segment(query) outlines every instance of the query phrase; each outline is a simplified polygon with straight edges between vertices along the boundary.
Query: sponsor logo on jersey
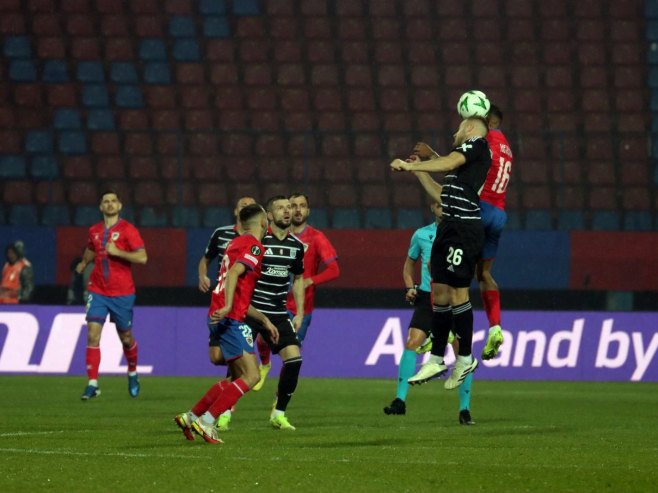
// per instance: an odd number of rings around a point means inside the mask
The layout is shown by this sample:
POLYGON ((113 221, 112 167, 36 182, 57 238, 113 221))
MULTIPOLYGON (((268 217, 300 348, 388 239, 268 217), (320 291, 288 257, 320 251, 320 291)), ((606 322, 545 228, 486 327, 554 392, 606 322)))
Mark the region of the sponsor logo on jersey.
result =
POLYGON ((289 273, 287 268, 285 267, 268 266, 266 270, 265 269, 264 274, 276 277, 288 277, 289 273))

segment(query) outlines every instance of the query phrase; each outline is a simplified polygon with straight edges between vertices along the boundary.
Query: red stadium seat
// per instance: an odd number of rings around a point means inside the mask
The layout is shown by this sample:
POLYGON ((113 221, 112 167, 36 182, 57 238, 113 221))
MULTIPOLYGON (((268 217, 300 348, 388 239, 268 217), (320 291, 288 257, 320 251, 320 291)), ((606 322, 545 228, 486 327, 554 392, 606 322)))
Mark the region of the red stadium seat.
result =
POLYGON ((12 85, 14 101, 18 107, 27 108, 43 108, 43 92, 40 84, 34 84, 23 83, 12 85))
POLYGON ((154 129, 163 130, 173 130, 181 127, 181 121, 179 113, 177 111, 163 110, 153 110, 149 112, 149 118, 150 124, 154 129))
POLYGON ((413 92, 413 104, 417 112, 435 113, 443 109, 443 107, 440 94, 436 91, 423 89, 420 89, 413 92))
POLYGON ((143 130, 149 128, 148 115, 144 110, 117 110, 119 125, 120 128, 126 130, 143 130))
MULTIPOLYGON (((403 33, 403 37, 408 40, 417 41, 430 41, 434 40, 435 34, 433 23, 429 18, 424 18, 416 17, 414 18, 409 18, 406 23, 404 23, 402 31, 403 33)), ((444 32, 440 28, 439 35, 444 39, 456 39, 451 36, 444 36, 444 32)), ((451 30, 451 34, 456 35, 459 40, 459 34, 451 30)), ((462 32, 466 32, 465 31, 462 23, 462 32)), ((447 26, 442 24, 442 29, 447 26)))
POLYGON ((322 137, 321 148, 321 155, 329 157, 346 157, 350 155, 350 144, 349 139, 346 135, 336 134, 326 134, 322 137))
POLYGON ((354 138, 354 155, 359 158, 364 158, 381 155, 383 150, 383 145, 379 134, 357 134, 354 138))
POLYGON ((361 159, 355 164, 357 181, 361 183, 384 183, 389 175, 390 173, 387 162, 381 158, 372 158, 366 157, 361 159))
POLYGON ((643 43, 628 42, 626 43, 614 43, 610 46, 612 63, 616 65, 642 65, 645 61, 645 49, 643 43))
POLYGON ((158 172, 159 165, 156 159, 152 156, 135 156, 130 158, 127 165, 129 178, 139 180, 157 180, 159 177, 159 170, 158 172))
MULTIPOLYGON (((369 0, 368 2, 367 11, 369 15, 376 18, 385 17, 395 17, 399 14, 396 9, 396 4, 393 2, 383 2, 380 0, 369 0)), ((377 23, 380 19, 376 19, 377 23)))
MULTIPOLYGON (((408 0, 403 3, 402 8, 403 15, 407 17, 429 17, 430 11, 430 2, 427 0, 408 0)), ((450 9, 453 10, 447 13, 442 13, 445 15, 455 15, 454 9, 450 9)), ((459 10, 456 12, 461 13, 461 11, 459 10)))
POLYGON ((218 88, 217 86, 214 101, 215 108, 222 110, 236 110, 244 108, 243 89, 238 86, 223 86, 218 88))
POLYGON ((553 175, 557 183, 573 184, 577 185, 587 181, 584 172, 584 163, 580 160, 572 161, 559 162, 558 164, 554 164, 553 175))
POLYGON ((63 177, 69 180, 72 179, 91 179, 94 173, 90 157, 86 155, 82 156, 68 156, 61 160, 61 172, 63 177))
MULTIPOLYGON (((162 177, 168 180, 178 180, 188 178, 191 176, 191 167, 184 162, 175 157, 160 157, 160 173, 162 177)), ((188 158, 193 161, 194 157, 188 158)))
POLYGON ((238 18, 235 24, 235 29, 234 36, 243 39, 263 38, 266 32, 263 18, 259 17, 249 17, 244 17, 238 18))
POLYGON ((229 156, 248 156, 253 154, 254 144, 254 140, 251 134, 243 133, 228 133, 221 136, 221 149, 223 153, 229 156))
POLYGON ((100 13, 111 14, 118 14, 124 12, 124 2, 121 0, 96 0, 95 3, 96 8, 100 13))
POLYGON ((306 82, 305 67, 301 64, 282 64, 277 67, 276 82, 278 86, 303 86, 306 82))
POLYGON ((380 86, 384 88, 389 87, 406 87, 406 73, 403 65, 380 65, 377 69, 376 76, 380 86))
POLYGON ((219 144, 216 137, 214 135, 205 133, 197 133, 195 134, 188 134, 186 137, 187 150, 193 155, 216 155, 219 151, 219 144))
POLYGON ((614 68, 614 86, 621 89, 637 89, 645 87, 646 81, 645 68, 641 65, 630 65, 628 66, 619 66, 614 68))
POLYGON ((355 131, 372 131, 379 130, 382 124, 383 115, 382 117, 379 111, 364 111, 362 112, 356 112, 351 114, 349 119, 350 119, 351 128, 355 131))
POLYGON ((371 67, 368 65, 360 65, 348 65, 344 67, 345 71, 345 81, 348 86, 354 86, 358 87, 363 86, 369 87, 372 86, 373 80, 371 67))
POLYGON ((577 47, 578 59, 581 64, 585 66, 602 65, 606 63, 606 52, 598 42, 589 42, 585 43, 578 43, 577 47))
POLYGON ((160 6, 161 0, 131 0, 130 4, 130 8, 133 13, 144 14, 154 14, 159 13, 160 6))
POLYGON ((70 38, 71 44, 70 53, 71 51, 71 57, 75 60, 96 60, 100 59, 100 54, 99 39, 94 37, 74 37, 70 38))
POLYGON ((358 17, 364 15, 364 8, 361 2, 354 2, 351 0, 336 0, 336 12, 338 16, 354 16, 358 17))
POLYGON ((587 164, 586 172, 589 182, 593 185, 613 185, 617 182, 617 178, 614 165, 612 161, 612 156, 609 155, 589 162, 587 164))
POLYGON ((282 137, 278 135, 268 134, 257 136, 254 149, 256 155, 267 157, 269 156, 276 157, 285 155, 286 146, 282 137))
POLYGON ((610 23, 610 40, 613 42, 637 42, 644 38, 644 28, 641 22, 638 22, 638 19, 615 19, 615 21, 610 23))
POLYGON ((210 78, 213 85, 236 85, 238 82, 238 78, 237 67, 232 63, 214 63, 210 69, 210 78))
POLYGON ((572 58, 575 47, 573 43, 566 41, 568 42, 555 42, 543 44, 542 48, 544 61, 549 67, 548 74, 553 70, 553 65, 564 65, 569 66, 572 62, 572 58))
POLYGON ((229 205, 227 193, 227 186, 223 183, 210 183, 200 182, 198 185, 198 204, 204 206, 224 206, 229 205))
POLYGON ((541 100, 536 91, 519 89, 519 90, 513 92, 513 106, 516 111, 521 112, 534 113, 539 114, 542 110, 541 100))
POLYGON ((371 22, 371 37, 376 40, 375 49, 377 49, 377 45, 383 42, 400 45, 398 38, 399 38, 401 26, 401 19, 394 17, 389 18, 381 18, 374 22, 371 22))
POLYGON ((224 180, 223 165, 221 157, 215 156, 200 156, 188 158, 188 162, 192 177, 197 180, 200 185, 206 182, 218 182, 224 180))
POLYGON ((281 196, 287 197, 290 192, 290 187, 289 183, 285 182, 267 181, 264 185, 262 195, 267 201, 270 197, 281 196))
POLYGON ((134 60, 136 57, 132 39, 128 38, 110 38, 105 40, 104 45, 105 58, 109 61, 125 61, 134 60))
POLYGON ((343 107, 343 99, 339 90, 334 88, 323 88, 315 91, 314 98, 314 105, 315 109, 321 112, 330 111, 341 111, 343 107))
POLYGON ((231 161, 232 165, 225 168, 227 177, 231 180, 244 183, 253 181, 256 174, 256 167, 254 158, 250 157, 238 157, 231 161))
POLYGON ((331 63, 335 63, 336 60, 335 55, 335 46, 332 42, 323 40, 316 40, 314 41, 309 41, 306 46, 306 54, 307 60, 313 64, 331 63))
POLYGON ((305 89, 280 89, 279 91, 281 108, 285 113, 300 111, 307 111, 310 107, 309 92, 305 89))
POLYGON ((339 184, 330 184, 327 188, 327 202, 330 207, 357 207, 358 189, 354 184, 344 183, 339 184))
POLYGON ((124 152, 129 155, 150 155, 153 151, 153 147, 151 137, 150 135, 143 133, 133 133, 125 135, 124 146, 124 152))
POLYGON ((588 203, 589 208, 597 210, 619 210, 618 204, 616 187, 606 187, 596 186, 590 188, 589 192, 588 203))
MULTIPOLYGON (((397 183, 397 180, 392 186, 392 198, 393 206, 397 208, 420 208, 424 206, 424 193, 421 187, 414 183, 397 183)), ((381 173, 389 173, 385 166, 382 166, 381 173)))
POLYGON ((247 88, 245 91, 245 96, 246 106, 251 109, 258 110, 274 110, 277 106, 277 94, 275 88, 265 87, 257 87, 253 88, 247 88))
POLYGON ((22 150, 21 134, 19 132, 10 130, 0 129, 0 154, 19 154, 22 150))
POLYGON ((96 181, 82 181, 79 180, 75 181, 67 182, 67 192, 68 202, 72 205, 97 205, 99 201, 99 190, 96 181))
POLYGON ((273 51, 276 61, 280 63, 300 63, 302 60, 302 48, 301 44, 295 41, 283 40, 275 43, 273 51))
POLYGON ((306 39, 312 40, 315 39, 324 39, 328 40, 333 39, 333 33, 330 19, 326 17, 307 17, 302 24, 302 30, 306 39))
POLYGON ((549 170, 550 162, 532 159, 525 161, 514 169, 514 174, 520 177, 521 182, 525 184, 545 184, 549 183, 549 170))
POLYGON ((571 30, 569 25, 564 18, 559 18, 555 19, 542 19, 540 31, 542 40, 550 43, 564 41, 568 41, 571 36, 571 30))
POLYGON ((367 35, 366 23, 363 18, 357 17, 338 17, 337 32, 338 39, 343 40, 352 41, 365 40, 367 35))
POLYGON ((321 64, 311 66, 311 85, 314 87, 323 86, 333 87, 338 86, 339 74, 338 66, 334 64, 321 64))
MULTIPOLYGON (((517 42, 528 42, 535 41, 537 37, 537 27, 533 19, 522 18, 509 18, 507 25, 507 33, 508 41, 517 42)), ((530 62, 524 59, 524 63, 528 63, 530 62)))
POLYGON ((380 41, 375 44, 374 61, 378 64, 372 68, 376 69, 386 65, 391 65, 400 66, 404 64, 402 53, 402 47, 401 43, 395 42, 388 42, 380 41))
POLYGON ((104 15, 101 17, 100 32, 106 37, 129 38, 131 34, 127 20, 124 15, 104 15))
POLYGON ((49 37, 60 37, 62 32, 60 21, 58 16, 51 12, 52 13, 36 14, 32 14, 32 31, 36 38, 49 37))
POLYGON ((316 17, 317 16, 327 16, 327 5, 325 1, 321 0, 305 0, 300 7, 301 13, 304 16, 316 17))
POLYGON ((391 132, 404 131, 406 132, 414 129, 414 125, 412 117, 409 111, 403 111, 399 112, 390 112, 385 115, 384 120, 384 129, 391 132))
MULTIPOLYGON (((460 18, 448 17, 439 19, 438 33, 441 40, 446 41, 468 41, 472 36, 467 29, 464 29, 464 20, 460 18)), ((432 38, 423 38, 429 40, 432 38)), ((432 26, 430 22, 430 30, 432 26)))
POLYGON ((570 89, 573 85, 573 80, 574 76, 572 67, 569 65, 563 66, 551 64, 550 68, 545 72, 545 83, 547 87, 554 88, 565 88, 570 89))
POLYGON ((481 70, 486 69, 488 64, 496 66, 505 63, 506 56, 504 56, 503 52, 498 44, 481 43, 475 46, 475 62, 481 70))
POLYGON ((610 96, 608 90, 604 89, 591 89, 583 92, 581 100, 582 110, 587 112, 606 111, 609 109, 609 98, 610 96))
POLYGON ((359 89, 355 88, 349 88, 347 91, 347 99, 348 109, 353 112, 366 111, 372 111, 376 109, 374 90, 363 88, 359 89))
POLYGON ((41 37, 36 40, 37 46, 36 52, 39 58, 46 59, 62 59, 66 58, 66 46, 63 38, 59 37, 41 37))
POLYGON ((4 184, 3 201, 2 199, 3 204, 30 204, 34 202, 34 184, 30 181, 5 181, 4 184))
POLYGON ((71 84, 54 84, 45 86, 46 94, 46 99, 49 106, 56 107, 74 107, 78 106, 78 97, 75 86, 71 84))
POLYGON ((361 41, 355 41, 349 42, 345 41, 339 48, 341 51, 341 60, 345 63, 368 63, 370 56, 369 52, 370 48, 368 43, 361 41))
POLYGON ((584 126, 583 128, 585 132, 610 132, 612 125, 612 115, 608 112, 589 112, 592 110, 584 110, 587 112, 584 118, 584 126))
POLYGON ((407 91, 404 89, 383 89, 379 95, 379 105, 382 110, 388 112, 401 112, 409 110, 409 104, 407 91))
POLYGON ((500 88, 506 88, 506 70, 504 66, 492 65, 486 65, 479 68, 476 72, 478 83, 478 87, 488 88, 486 92, 490 99, 492 100, 489 89, 493 87, 500 88))
POLYGON ((445 76, 445 84, 449 87, 456 87, 462 90, 469 87, 473 87, 475 80, 473 67, 470 65, 453 65, 450 70, 446 71, 445 76))
POLYGON ((615 106, 617 110, 622 113, 637 113, 642 114, 646 111, 647 105, 646 98, 643 91, 635 90, 617 90, 615 97, 615 106))
POLYGON ((539 84, 539 74, 535 66, 530 66, 519 65, 511 67, 511 83, 513 87, 519 88, 525 90, 530 90, 537 87, 539 84))
POLYGON ((184 119, 183 123, 185 128, 189 130, 195 130, 210 129, 214 127, 214 112, 210 110, 189 110, 184 113, 184 119))
POLYGON ((64 16, 66 32, 73 37, 91 37, 97 34, 97 29, 92 17, 89 15, 84 14, 82 15, 69 15, 65 17, 64 16))
POLYGON ((136 181, 134 185, 134 195, 133 200, 135 205, 139 207, 149 206, 158 207, 163 207, 165 195, 162 185, 159 181, 151 180, 146 180, 144 181, 136 181))
POLYGON ((582 187, 578 186, 577 187, 571 186, 561 186, 557 191, 556 205, 561 209, 581 210, 585 208, 585 195, 582 187))
POLYGON ((572 13, 577 17, 588 18, 594 18, 602 16, 602 7, 606 4, 602 4, 599 0, 581 0, 573 5, 572 13))
POLYGON ((286 117, 283 121, 282 124, 285 129, 291 131, 301 131, 310 130, 313 126, 313 114, 309 112, 305 111, 295 111, 297 112, 286 113, 286 117))
POLYGON ((540 60, 539 51, 539 45, 530 39, 530 41, 518 41, 513 43, 510 47, 510 53, 509 58, 515 60, 523 60, 524 65, 534 65, 538 64, 540 60))
POLYGON ((117 155, 115 156, 106 156, 102 155, 98 157, 96 164, 96 176, 101 179, 123 179, 126 175, 123 157, 117 155))
POLYGON ((158 109, 176 109, 176 94, 174 86, 144 86, 145 100, 148 107, 158 109))
POLYGON ((289 157, 280 158, 275 157, 273 158, 265 158, 267 159, 260 158, 257 168, 258 178, 262 183, 271 182, 289 182, 289 157))
POLYGON ((298 19, 295 17, 276 17, 270 19, 269 25, 270 29, 269 30, 270 36, 275 40, 287 40, 296 42, 299 37, 298 19))
POLYGON ((187 86, 183 88, 180 88, 179 93, 181 107, 188 109, 208 109, 210 99, 208 86, 204 85, 200 85, 198 86, 187 86))
POLYGON ((576 37, 578 41, 603 41, 608 31, 606 24, 602 19, 592 18, 591 19, 581 20, 577 23, 576 30, 576 37))
POLYGON ((270 47, 270 43, 268 39, 242 39, 238 46, 239 59, 246 64, 253 64, 264 63, 269 60, 270 47))
POLYGON ((94 154, 113 154, 117 155, 121 153, 121 149, 118 134, 114 132, 93 132, 91 135, 91 149, 94 154))
POLYGON ((524 208, 529 209, 551 209, 552 206, 551 201, 551 189, 546 185, 525 185, 522 190, 522 203, 524 208))
POLYGON ((371 183, 369 184, 362 184, 360 199, 362 207, 370 208, 375 207, 387 208, 390 207, 390 191, 388 185, 371 183))
POLYGON ((247 128, 247 112, 240 110, 236 111, 222 111, 218 118, 218 124, 219 128, 224 130, 243 129, 247 128))
POLYGON ((621 183, 625 185, 647 186, 645 185, 650 182, 649 169, 646 160, 630 161, 622 160, 621 170, 620 168, 621 176, 621 183))
POLYGON ((165 183, 165 202, 170 205, 174 205, 178 206, 183 205, 195 205, 197 202, 197 195, 195 185, 193 182, 185 181, 170 181, 165 183))
POLYGON ((167 0, 165 4, 165 12, 170 15, 189 15, 193 13, 198 2, 191 0, 167 0))
POLYGON ((500 43, 501 41, 503 31, 499 22, 495 22, 493 19, 485 17, 473 17, 473 28, 472 33, 475 40, 479 43, 500 43))
POLYGON ((160 38, 164 36, 164 31, 162 21, 159 16, 147 15, 136 15, 132 17, 134 27, 134 31, 137 37, 144 38, 160 38))

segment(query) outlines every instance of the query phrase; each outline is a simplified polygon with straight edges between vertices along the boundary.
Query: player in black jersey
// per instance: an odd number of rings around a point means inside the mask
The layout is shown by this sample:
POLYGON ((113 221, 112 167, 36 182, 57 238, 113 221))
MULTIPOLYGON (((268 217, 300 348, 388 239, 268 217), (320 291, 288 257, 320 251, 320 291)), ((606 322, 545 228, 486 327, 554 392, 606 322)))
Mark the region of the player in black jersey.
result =
POLYGON ((472 355, 473 314, 469 296, 469 289, 484 242, 484 232, 480 217, 479 194, 484 184, 491 162, 491 152, 485 138, 488 131, 487 123, 483 118, 473 117, 463 120, 454 136, 453 150, 446 156, 435 156, 424 162, 414 155, 407 160, 395 159, 390 166, 394 170, 415 172, 428 194, 441 202, 443 209, 443 220, 437 228, 436 239, 432 247, 431 260, 433 307, 432 327, 433 348, 430 360, 410 382, 422 383, 447 370, 443 357, 450 330, 454 331, 459 340, 459 352, 453 372, 445 383, 445 389, 453 389, 461 385, 467 375, 477 368, 478 362, 472 355), (426 172, 440 172, 445 174, 442 185, 437 184, 426 172))
MULTIPOLYGON (((235 224, 218 227, 212 234, 210 238, 204 253, 199 262, 198 268, 199 282, 198 287, 200 291, 205 293, 209 291, 211 286, 211 282, 208 276, 208 265, 216 258, 221 259, 229 242, 234 238, 240 234, 239 227, 239 222, 236 220, 235 224)), ((241 209, 248 205, 256 203, 255 199, 248 196, 238 198, 234 211, 234 216, 237 218, 241 209)), ((220 266, 218 265, 218 273, 220 266)))
MULTIPOLYGON (((251 304, 256 309, 266 315, 279 332, 279 339, 277 343, 271 341, 269 334, 254 318, 247 317, 246 321, 253 330, 267 341, 273 353, 279 355, 283 363, 279 379, 276 402, 270 416, 270 422, 274 428, 289 430, 296 429, 289 422, 285 414, 286 408, 296 388, 302 363, 300 344, 296 332, 301 326, 304 316, 304 250, 302 242, 290 232, 292 211, 289 199, 283 196, 276 196, 269 199, 266 207, 271 227, 261 242, 265 249, 262 264, 262 273, 256 285, 251 304), (286 301, 292 278, 292 290, 298 309, 293 319, 290 319, 286 307, 286 301)), ((220 418, 220 426, 227 426, 231 416, 227 413, 220 418)))

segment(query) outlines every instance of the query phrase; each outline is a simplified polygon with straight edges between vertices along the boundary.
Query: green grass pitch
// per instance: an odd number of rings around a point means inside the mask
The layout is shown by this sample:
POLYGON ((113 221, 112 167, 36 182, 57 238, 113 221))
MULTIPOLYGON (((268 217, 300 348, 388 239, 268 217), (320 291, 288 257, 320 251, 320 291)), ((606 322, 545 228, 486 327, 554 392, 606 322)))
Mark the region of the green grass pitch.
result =
POLYGON ((87 403, 78 399, 86 381, 81 377, 0 376, 0 492, 283 492, 598 492, 658 492, 658 388, 657 384, 474 381, 472 412, 476 425, 470 427, 458 425, 457 391, 445 392, 440 381, 409 390, 407 416, 385 416, 381 410, 394 396, 394 381, 349 379, 342 380, 302 379, 287 413, 297 432, 284 432, 270 428, 268 418, 277 379, 269 379, 261 392, 248 394, 240 403, 223 445, 210 445, 198 439, 189 443, 171 421, 174 415, 189 408, 214 380, 207 378, 142 377, 141 397, 130 400, 125 378, 101 377, 102 396, 87 403))

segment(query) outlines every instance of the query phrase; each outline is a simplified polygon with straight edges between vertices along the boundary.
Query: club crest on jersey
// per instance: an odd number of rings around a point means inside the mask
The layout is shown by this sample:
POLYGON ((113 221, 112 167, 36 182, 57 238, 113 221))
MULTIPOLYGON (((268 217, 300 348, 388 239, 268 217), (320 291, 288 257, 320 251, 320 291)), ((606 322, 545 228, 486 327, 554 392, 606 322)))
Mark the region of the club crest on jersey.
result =
POLYGON ((253 245, 251 248, 251 253, 256 256, 259 256, 261 253, 261 249, 257 245, 253 245))
POLYGON ((114 241, 118 240, 120 236, 120 233, 118 232, 113 232, 111 235, 111 240, 114 241))

